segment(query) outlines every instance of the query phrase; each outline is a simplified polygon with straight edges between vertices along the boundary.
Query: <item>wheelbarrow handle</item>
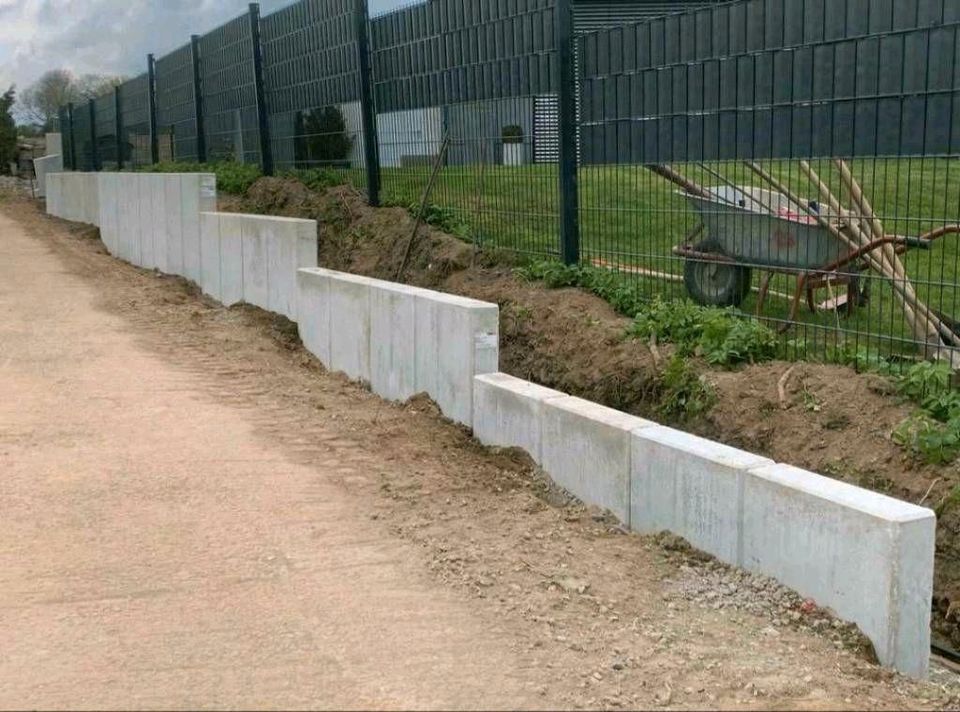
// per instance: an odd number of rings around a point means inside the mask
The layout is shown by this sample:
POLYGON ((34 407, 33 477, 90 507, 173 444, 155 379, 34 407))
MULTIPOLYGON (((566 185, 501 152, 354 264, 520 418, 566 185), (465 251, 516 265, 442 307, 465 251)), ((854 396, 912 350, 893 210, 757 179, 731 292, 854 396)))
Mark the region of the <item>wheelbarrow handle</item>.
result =
POLYGON ((926 250, 932 249, 933 240, 922 237, 902 237, 900 239, 905 246, 912 248, 916 248, 926 250))

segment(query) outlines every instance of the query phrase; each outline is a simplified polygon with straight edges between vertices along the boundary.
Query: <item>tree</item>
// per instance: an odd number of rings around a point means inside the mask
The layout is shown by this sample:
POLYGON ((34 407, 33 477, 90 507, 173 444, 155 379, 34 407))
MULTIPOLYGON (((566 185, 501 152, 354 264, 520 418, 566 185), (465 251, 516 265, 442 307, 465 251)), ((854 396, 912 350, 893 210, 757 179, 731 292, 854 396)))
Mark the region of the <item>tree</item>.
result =
POLYGON ((123 76, 115 75, 107 75, 85 74, 76 79, 74 83, 79 101, 87 101, 112 92, 114 88, 124 83, 127 78, 123 76))
POLYGON ((51 130, 58 116, 60 108, 76 100, 78 96, 76 85, 76 79, 72 73, 63 69, 47 71, 40 79, 23 92, 20 101, 21 109, 28 119, 33 123, 41 124, 46 130, 51 130))
POLYGON ((12 115, 12 108, 15 102, 15 87, 10 87, 7 92, 0 96, 0 172, 6 172, 10 163, 15 158, 17 149, 17 133, 16 124, 12 115))
POLYGON ((349 135, 342 111, 336 106, 329 106, 298 114, 296 130, 297 138, 295 143, 296 163, 300 168, 327 167, 340 167, 346 162, 354 143, 353 137, 349 135))
POLYGON ((44 134, 43 127, 36 124, 20 124, 17 128, 18 135, 25 138, 41 138, 44 134))
POLYGON ((78 77, 65 68, 46 72, 40 79, 23 92, 20 101, 20 109, 30 123, 41 125, 46 132, 52 129, 59 115, 60 109, 70 103, 77 103, 90 100, 107 93, 126 79, 119 76, 88 74, 78 77))

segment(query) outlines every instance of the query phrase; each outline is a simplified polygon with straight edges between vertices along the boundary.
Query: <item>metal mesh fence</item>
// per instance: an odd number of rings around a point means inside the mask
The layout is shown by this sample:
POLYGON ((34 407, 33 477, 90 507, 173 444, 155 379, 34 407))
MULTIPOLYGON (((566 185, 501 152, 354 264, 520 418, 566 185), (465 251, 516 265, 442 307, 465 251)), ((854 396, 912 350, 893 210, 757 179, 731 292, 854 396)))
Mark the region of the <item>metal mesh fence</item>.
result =
POLYGON ((73 126, 72 130, 73 152, 76 164, 76 171, 95 171, 95 153, 92 120, 89 103, 82 103, 74 107, 73 114, 73 126))
POLYGON ((264 69, 271 138, 276 166, 282 170, 322 169, 336 171, 343 177, 359 185, 364 180, 362 171, 365 167, 360 95, 360 83, 354 0, 302 0, 263 19, 262 39, 264 55, 264 69))
POLYGON ((71 119, 70 111, 68 107, 61 107, 59 111, 59 119, 62 141, 62 147, 64 167, 74 169, 76 169, 74 157, 73 123, 71 119))
POLYGON ((118 160, 119 156, 117 130, 117 109, 115 92, 98 97, 94 101, 94 108, 96 127, 96 143, 98 167, 104 169, 116 169, 119 165, 118 160))
POLYGON ((198 146, 198 132, 196 116, 195 86, 192 45, 188 44, 156 60, 157 137, 159 146, 159 157, 161 161, 197 161, 199 157, 198 146))
POLYGON ((143 74, 122 84, 119 89, 121 125, 121 141, 123 165, 135 168, 148 165, 151 161, 149 99, 148 74, 143 74))
POLYGON ((234 19, 199 39, 202 112, 207 158, 211 162, 234 161, 241 163, 260 163, 260 150, 256 91, 254 79, 254 62, 250 15, 246 14, 234 19))
POLYGON ((144 75, 121 86, 119 142, 112 95, 95 101, 95 128, 87 105, 75 107, 63 148, 79 168, 150 162, 150 139, 158 140, 160 160, 229 160, 293 170, 323 169, 359 186, 382 175, 383 202, 409 207, 430 222, 478 245, 536 256, 575 258, 640 287, 651 299, 686 300, 754 315, 781 332, 786 354, 863 353, 900 358, 960 348, 956 319, 960 273, 960 176, 955 165, 960 141, 960 3, 950 0, 742 0, 588 32, 567 45, 568 0, 430 0, 369 20, 356 0, 301 0, 259 21, 256 8, 155 62, 156 137, 150 136, 150 83, 144 75))
POLYGON ((426 200, 433 220, 479 245, 506 248, 533 254, 556 254, 559 207, 556 141, 556 98, 557 75, 553 0, 532 0, 522 3, 493 0, 441 0, 408 8, 374 19, 372 27, 373 60, 384 201, 408 206, 426 200))
POLYGON ((953 322, 958 306, 956 224, 960 206, 960 177, 954 165, 960 139, 960 29, 943 2, 902 4, 858 1, 793 3, 751 1, 587 35, 580 40, 582 106, 580 188, 581 239, 585 262, 617 271, 660 299, 690 298, 701 305, 733 307, 764 320, 781 332, 790 355, 859 354, 910 357, 960 346, 953 322))

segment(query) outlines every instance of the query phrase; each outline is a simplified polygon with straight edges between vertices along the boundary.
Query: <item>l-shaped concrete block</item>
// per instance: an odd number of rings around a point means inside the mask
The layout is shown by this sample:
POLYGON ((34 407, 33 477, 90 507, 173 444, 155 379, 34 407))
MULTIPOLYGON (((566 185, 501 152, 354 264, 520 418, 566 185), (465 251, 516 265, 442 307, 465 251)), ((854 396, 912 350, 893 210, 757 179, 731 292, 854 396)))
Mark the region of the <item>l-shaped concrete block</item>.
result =
POLYGON ((405 401, 417 393, 416 366, 416 328, 417 300, 426 297, 422 290, 404 285, 376 281, 370 289, 370 379, 371 389, 383 398, 393 401, 405 401))
POLYGON ((496 447, 515 447, 525 450, 538 465, 543 463, 542 433, 542 417, 544 404, 548 401, 559 398, 567 398, 566 394, 502 373, 496 373, 474 377, 474 411, 473 424, 474 436, 483 444, 496 447))
POLYGON ((542 408, 542 467, 554 481, 587 503, 610 510, 627 526, 631 524, 630 503, 631 454, 633 433, 643 428, 656 427, 655 423, 578 398, 568 396, 544 401, 542 408))
POLYGON ((301 269, 297 271, 298 305, 299 313, 298 326, 300 337, 305 349, 314 355, 329 369, 331 361, 330 296, 331 271, 314 267, 313 269, 301 269))
POLYGON ((639 430, 633 434, 631 489, 631 526, 636 531, 647 534, 669 531, 684 538, 697 548, 730 563, 739 563, 742 528, 741 504, 744 479, 751 468, 775 464, 771 460, 670 428, 658 426, 639 430))
POLYGON ((456 422, 472 426, 473 412, 473 378, 477 375, 496 373, 499 369, 499 308, 495 305, 452 295, 424 290, 416 301, 416 387, 418 392, 426 392, 436 401, 445 415, 456 422))
POLYGON ((774 465, 752 470, 745 479, 743 494, 742 567, 771 577, 835 611, 841 618, 855 622, 873 643, 880 662, 916 677, 924 677, 929 665, 930 623, 936 521, 933 511, 786 465, 774 465))

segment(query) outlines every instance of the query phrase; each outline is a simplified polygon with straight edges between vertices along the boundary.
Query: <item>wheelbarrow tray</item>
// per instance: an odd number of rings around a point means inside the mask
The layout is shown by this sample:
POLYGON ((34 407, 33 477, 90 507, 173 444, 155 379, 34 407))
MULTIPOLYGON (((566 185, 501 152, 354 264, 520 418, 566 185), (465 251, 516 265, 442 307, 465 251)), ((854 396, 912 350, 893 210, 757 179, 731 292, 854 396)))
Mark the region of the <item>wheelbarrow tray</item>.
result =
POLYGON ((725 256, 735 262, 754 267, 793 270, 815 270, 836 262, 851 251, 811 215, 797 213, 798 209, 783 194, 758 188, 722 186, 706 188, 709 199, 681 192, 700 216, 707 235, 714 244, 719 246, 725 256))

